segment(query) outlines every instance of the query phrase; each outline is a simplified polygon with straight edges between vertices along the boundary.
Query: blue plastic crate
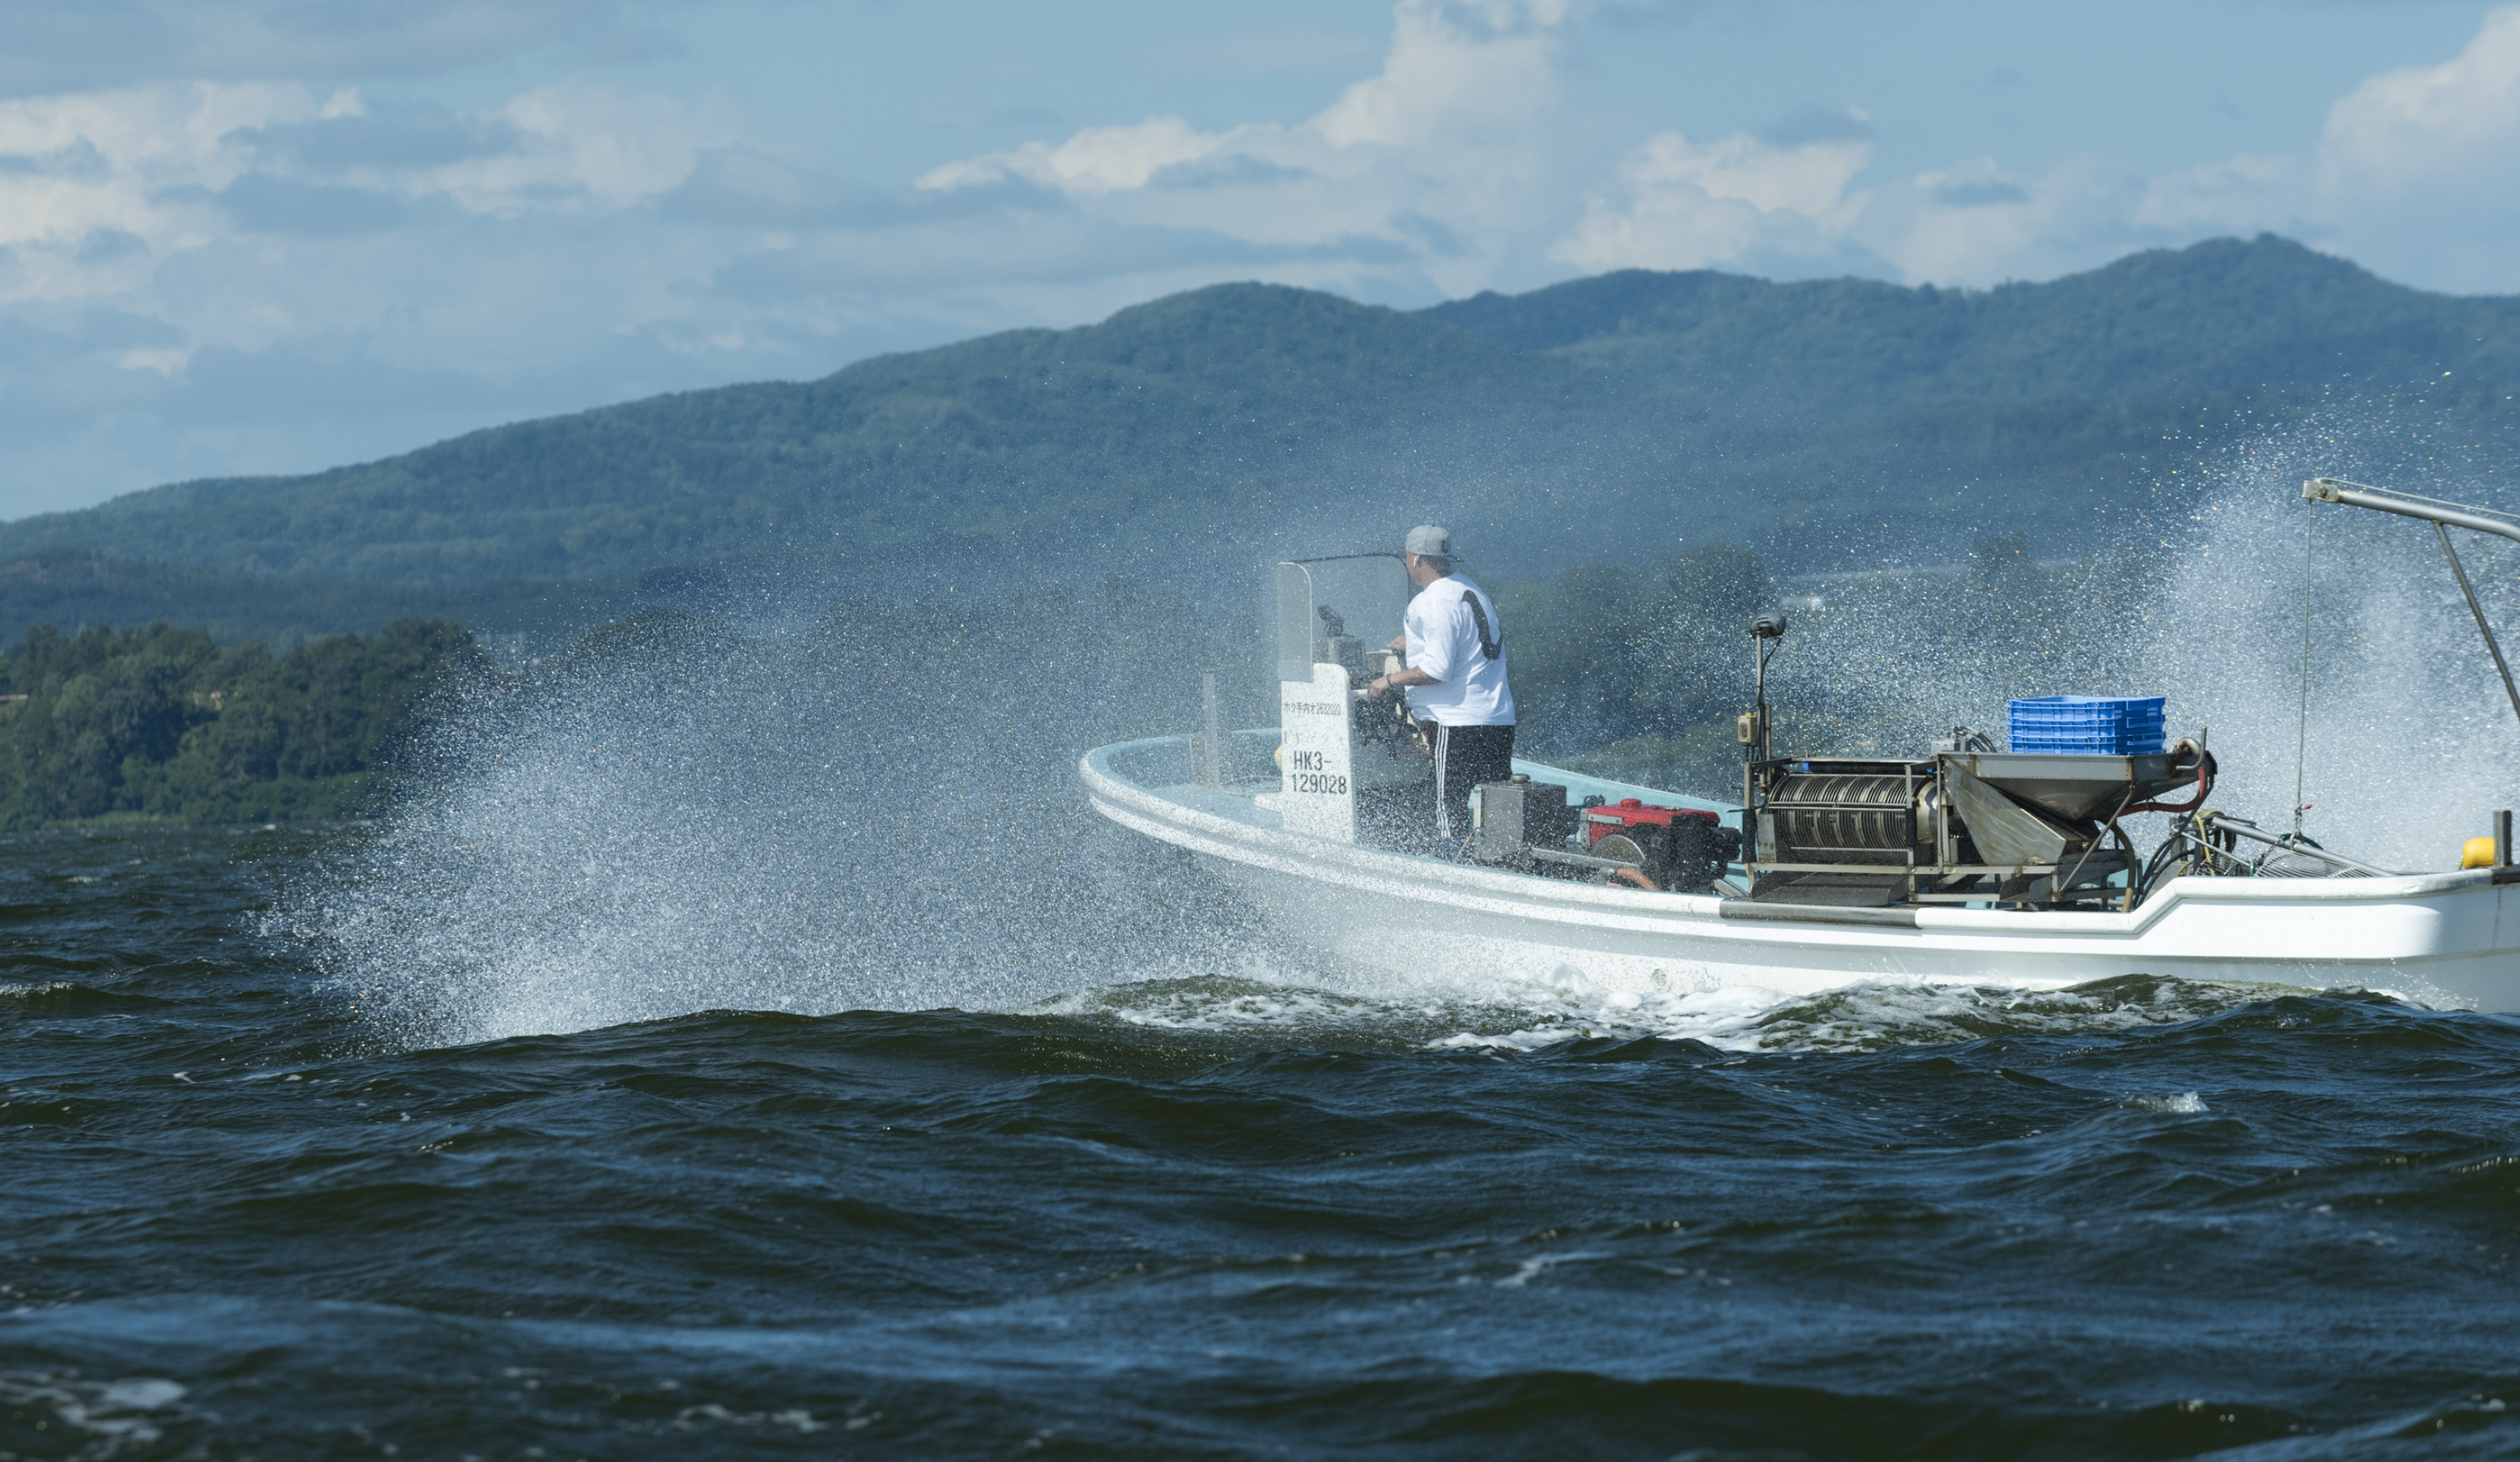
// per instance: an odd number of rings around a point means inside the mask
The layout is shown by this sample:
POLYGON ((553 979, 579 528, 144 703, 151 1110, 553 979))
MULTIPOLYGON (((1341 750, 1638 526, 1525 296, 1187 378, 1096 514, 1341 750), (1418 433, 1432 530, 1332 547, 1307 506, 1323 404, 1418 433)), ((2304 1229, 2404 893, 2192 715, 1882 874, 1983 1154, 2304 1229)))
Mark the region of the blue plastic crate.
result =
POLYGON ((2029 740, 2118 741, 2132 737, 2162 736, 2164 727, 2159 722, 2138 721, 2113 726, 2064 727, 2029 725, 2016 729, 2013 734, 2014 741, 2029 740))
POLYGON ((2016 752, 2053 751, 2125 755, 2156 754, 2161 752, 2165 738, 2161 731, 2147 728, 2123 728, 2112 733, 2080 735, 2046 735, 2027 733, 2010 738, 2010 749, 2016 752))
POLYGON ((2014 700, 2009 703, 2010 748, 2014 753, 2135 755, 2159 754, 2164 743, 2164 697, 2115 698, 2061 696, 2014 700))
POLYGON ((2159 725, 2164 720, 2165 697, 2112 698, 2070 696, 2014 699, 2008 703, 2010 723, 2014 729, 2078 729, 2115 728, 2131 723, 2148 722, 2159 725))
POLYGON ((2161 754, 2165 739, 2161 733, 2128 731, 2116 735, 2075 738, 2027 736, 2011 739, 2010 750, 2016 753, 2096 754, 2129 756, 2161 754))

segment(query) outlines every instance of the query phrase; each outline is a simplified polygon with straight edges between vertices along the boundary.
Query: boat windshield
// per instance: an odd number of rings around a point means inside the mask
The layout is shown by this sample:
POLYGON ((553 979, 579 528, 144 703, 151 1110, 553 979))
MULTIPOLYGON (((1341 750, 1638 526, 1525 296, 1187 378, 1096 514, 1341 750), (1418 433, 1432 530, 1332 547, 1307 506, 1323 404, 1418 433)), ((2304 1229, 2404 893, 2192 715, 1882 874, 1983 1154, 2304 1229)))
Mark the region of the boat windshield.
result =
POLYGON ((1278 653, 1281 679, 1310 681, 1320 641, 1337 634, 1355 638, 1367 650, 1380 649, 1400 633, 1411 589, 1401 558, 1394 554, 1371 554, 1280 563, 1278 570, 1278 653))

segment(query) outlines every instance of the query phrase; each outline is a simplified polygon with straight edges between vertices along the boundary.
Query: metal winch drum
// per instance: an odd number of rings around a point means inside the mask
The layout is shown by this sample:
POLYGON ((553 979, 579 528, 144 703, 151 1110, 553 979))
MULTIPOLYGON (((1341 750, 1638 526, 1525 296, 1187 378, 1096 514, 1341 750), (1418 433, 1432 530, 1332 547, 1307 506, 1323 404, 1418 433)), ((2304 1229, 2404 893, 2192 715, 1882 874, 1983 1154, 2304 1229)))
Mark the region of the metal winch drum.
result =
POLYGON ((1906 866, 1913 849, 1921 849, 1921 860, 1930 862, 1941 833, 1941 793, 1932 778, 1878 774, 1798 774, 1780 778, 1760 810, 1772 820, 1777 861, 1873 866, 1906 866))

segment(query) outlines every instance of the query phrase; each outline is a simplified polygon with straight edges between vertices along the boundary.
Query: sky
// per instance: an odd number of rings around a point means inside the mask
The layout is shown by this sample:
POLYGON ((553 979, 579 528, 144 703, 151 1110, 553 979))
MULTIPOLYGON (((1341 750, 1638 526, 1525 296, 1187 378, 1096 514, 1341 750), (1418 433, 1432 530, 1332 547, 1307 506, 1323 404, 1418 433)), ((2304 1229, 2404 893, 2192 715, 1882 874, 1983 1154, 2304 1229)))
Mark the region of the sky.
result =
POLYGON ((2427 291, 2520 294, 2520 5, 2381 0, 1336 0, 1192 6, 1106 0, 0 0, 0 520, 79 507, 166 480, 302 472, 391 455, 480 427, 735 381, 816 378, 854 360, 1022 326, 1072 327, 1154 297, 1224 280, 1276 280, 1403 308, 1635 266, 1977 287, 2076 273, 2138 250, 2273 230, 2427 291))

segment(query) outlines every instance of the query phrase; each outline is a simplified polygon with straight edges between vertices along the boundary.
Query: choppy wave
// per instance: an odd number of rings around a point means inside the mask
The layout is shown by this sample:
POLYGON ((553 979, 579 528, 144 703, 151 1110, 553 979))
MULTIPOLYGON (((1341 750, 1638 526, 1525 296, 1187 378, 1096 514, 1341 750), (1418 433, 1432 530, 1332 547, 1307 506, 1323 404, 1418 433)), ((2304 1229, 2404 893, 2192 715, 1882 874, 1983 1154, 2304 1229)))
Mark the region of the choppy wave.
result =
POLYGON ((1409 1047, 1534 1050, 1568 1040, 1645 1037, 1701 1042, 1715 1049, 1747 1052, 1854 1051, 2022 1035, 2128 1030, 2191 1021, 2304 989, 2127 975, 2054 990, 1900 980, 1868 981, 1812 996, 1780 997, 1773 990, 1744 986, 1685 994, 1601 989, 1580 980, 1497 985, 1480 997, 1432 986, 1408 996, 1369 995, 1238 975, 1136 981, 1052 997, 1027 1008, 1034 1012, 1155 1028, 1396 1049, 1409 1047))
POLYGON ((136 1376, 95 1381, 71 1372, 0 1371, 0 1426, 39 1444, 33 1455, 74 1457, 83 1462, 101 1462, 152 1453, 166 1439, 166 1428, 183 1418, 180 1404, 188 1388, 163 1377, 136 1376))
POLYGON ((396 1040, 292 939, 248 937, 227 916, 338 851, 323 838, 273 841, 250 858, 192 858, 212 836, 164 832, 0 843, 0 881, 141 856, 188 874, 107 879, 0 925, 0 982, 48 989, 1 1001, 0 1453, 69 1458, 1094 1456, 2059 1458, 2507 1456, 2520 1442, 2508 1350, 2520 1216, 2520 1020, 2363 998, 2126 979, 2051 993, 1877 983, 1786 1002, 1750 992, 1621 999, 1571 984, 1535 993, 1395 982, 1235 952, 1194 975, 1065 972, 1001 1011, 707 1012, 440 1047, 396 1040))
MULTIPOLYGON (((930 702, 810 640, 624 638, 454 723, 400 812, 361 831, 259 838, 137 831, 0 846, 0 1123, 12 1181, 0 1185, 0 1454, 66 1457, 990 1455, 1767 1458, 2507 1456, 2515 1450, 2520 1023, 2371 996, 2131 976, 2056 990, 1880 980, 1810 996, 1389 976, 1299 961, 1184 858, 1093 820, 1062 784, 1072 745, 946 687, 930 702)), ((2293 631, 2265 586, 2298 568, 2287 522, 2208 503, 2134 651, 2214 735, 2241 807, 2289 806, 2293 631)), ((2468 816, 2510 763, 2465 690, 2421 728, 2381 674, 2461 628, 2441 596, 2396 587, 2332 604, 2322 815, 2385 821, 2391 857, 2468 816)), ((1924 716, 2005 688, 1983 664, 1916 672, 1885 639, 1867 662, 1924 716)), ((2252 492, 2297 468, 2280 453, 2236 471, 2252 492)))

